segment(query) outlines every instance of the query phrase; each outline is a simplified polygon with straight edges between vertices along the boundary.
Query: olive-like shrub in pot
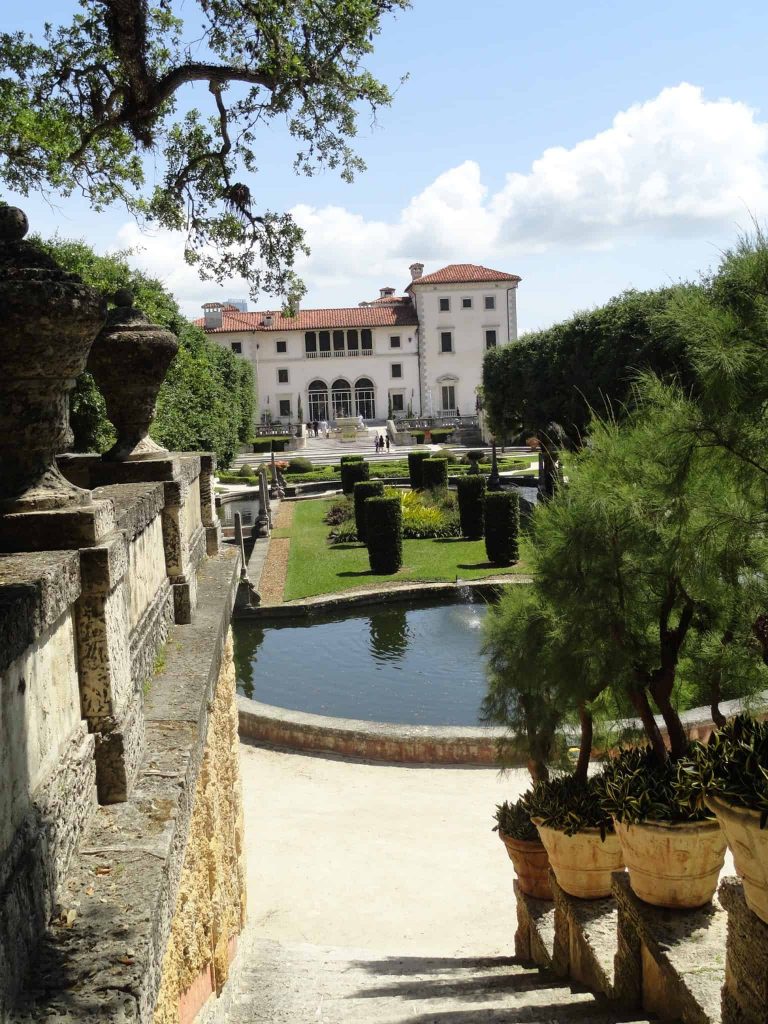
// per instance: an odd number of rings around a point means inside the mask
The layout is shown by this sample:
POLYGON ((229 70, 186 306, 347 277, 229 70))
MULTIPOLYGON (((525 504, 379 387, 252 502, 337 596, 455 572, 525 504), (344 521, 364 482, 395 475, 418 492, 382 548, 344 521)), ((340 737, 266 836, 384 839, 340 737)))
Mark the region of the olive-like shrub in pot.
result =
POLYGON ((524 894, 541 899, 553 899, 549 879, 549 862, 546 850, 542 843, 537 829, 531 820, 525 796, 511 803, 506 801, 496 807, 494 831, 498 833, 515 868, 520 889, 524 894))
POLYGON ((669 908, 694 908, 708 903, 715 892, 726 849, 725 838, 713 814, 692 793, 680 771, 681 763, 667 759, 660 762, 652 749, 635 747, 624 750, 608 760, 594 783, 600 788, 603 810, 612 818, 622 849, 632 889, 639 898, 653 905, 669 908))

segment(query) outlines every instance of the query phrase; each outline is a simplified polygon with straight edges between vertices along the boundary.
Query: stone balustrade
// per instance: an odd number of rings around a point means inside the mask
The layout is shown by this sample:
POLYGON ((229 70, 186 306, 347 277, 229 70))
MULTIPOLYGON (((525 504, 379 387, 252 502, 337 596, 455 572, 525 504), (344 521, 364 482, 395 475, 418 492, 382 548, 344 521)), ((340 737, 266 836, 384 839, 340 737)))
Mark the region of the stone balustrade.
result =
POLYGON ((0 326, 0 680, 0 1021, 46 1020, 68 1003, 71 1020, 168 1020, 209 975, 219 991, 244 918, 241 809, 237 776, 237 718, 228 624, 239 575, 239 552, 222 552, 213 490, 215 458, 209 453, 168 453, 147 435, 158 389, 177 346, 176 339, 133 307, 129 293, 119 293, 105 329, 105 300, 25 240, 26 217, 0 207, 0 299, 8 315, 0 326), (119 439, 107 456, 61 454, 68 438, 67 395, 94 345, 97 355, 87 363, 100 380, 119 439), (189 959, 183 922, 173 922, 179 892, 186 884, 207 916, 207 939, 189 959), (207 557, 205 614, 198 614, 198 570, 207 557), (123 885, 114 886, 121 872, 131 892, 128 914, 123 885), (125 957, 126 930, 140 952, 125 957), (219 839, 226 834, 233 853, 224 855, 219 839))

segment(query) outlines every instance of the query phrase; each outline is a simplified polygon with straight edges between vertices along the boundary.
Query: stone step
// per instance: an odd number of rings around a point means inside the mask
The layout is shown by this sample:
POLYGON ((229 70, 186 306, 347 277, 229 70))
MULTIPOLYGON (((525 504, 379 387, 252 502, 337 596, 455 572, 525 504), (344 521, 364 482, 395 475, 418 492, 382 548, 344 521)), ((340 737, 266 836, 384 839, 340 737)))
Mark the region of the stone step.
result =
POLYGON ((618 1012, 586 991, 576 991, 554 975, 524 966, 514 958, 500 957, 381 956, 366 950, 285 944, 252 938, 244 944, 240 955, 244 958, 229 1009, 218 1024, 373 1024, 505 1024, 555 1021, 559 1024, 629 1024, 636 1017, 618 1012))

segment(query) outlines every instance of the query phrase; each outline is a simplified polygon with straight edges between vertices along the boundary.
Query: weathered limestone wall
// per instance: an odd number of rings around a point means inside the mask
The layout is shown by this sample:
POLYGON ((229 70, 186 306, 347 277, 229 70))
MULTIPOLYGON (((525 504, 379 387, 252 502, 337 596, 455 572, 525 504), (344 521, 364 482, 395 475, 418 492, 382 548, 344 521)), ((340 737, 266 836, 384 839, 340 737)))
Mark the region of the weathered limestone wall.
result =
POLYGON ((211 712, 203 762, 196 789, 188 842, 170 938, 163 961, 162 978, 153 1024, 187 1024, 212 992, 220 992, 227 978, 230 960, 240 931, 245 922, 246 898, 243 853, 243 817, 238 755, 238 730, 232 638, 230 630, 225 647, 211 712))
POLYGON ((166 580, 163 550, 162 525, 159 515, 149 524, 145 530, 133 539, 128 548, 129 612, 129 623, 132 630, 136 628, 145 612, 150 606, 166 580))

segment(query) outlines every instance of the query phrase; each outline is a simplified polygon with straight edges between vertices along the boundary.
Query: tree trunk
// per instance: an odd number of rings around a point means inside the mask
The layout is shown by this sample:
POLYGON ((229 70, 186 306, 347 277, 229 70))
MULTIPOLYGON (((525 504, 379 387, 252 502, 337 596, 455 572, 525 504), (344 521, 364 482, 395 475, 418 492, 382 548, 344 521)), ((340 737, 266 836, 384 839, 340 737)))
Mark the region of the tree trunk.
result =
POLYGON ((549 781, 549 772, 546 762, 537 758, 529 757, 527 766, 533 782, 545 781, 549 781))
POLYGON ((672 705, 669 699, 664 693, 657 695, 651 690, 652 694, 666 725, 670 744, 670 754, 673 759, 678 759, 684 755, 689 745, 689 741, 677 712, 672 705))
POLYGON ((593 717, 591 712, 582 702, 578 709, 581 731, 579 753, 574 775, 578 779, 586 783, 593 742, 593 717))
POLYGON ((659 762, 664 763, 667 759, 667 751, 660 731, 654 717, 645 688, 631 690, 630 697, 633 706, 641 719, 646 735, 659 762))

